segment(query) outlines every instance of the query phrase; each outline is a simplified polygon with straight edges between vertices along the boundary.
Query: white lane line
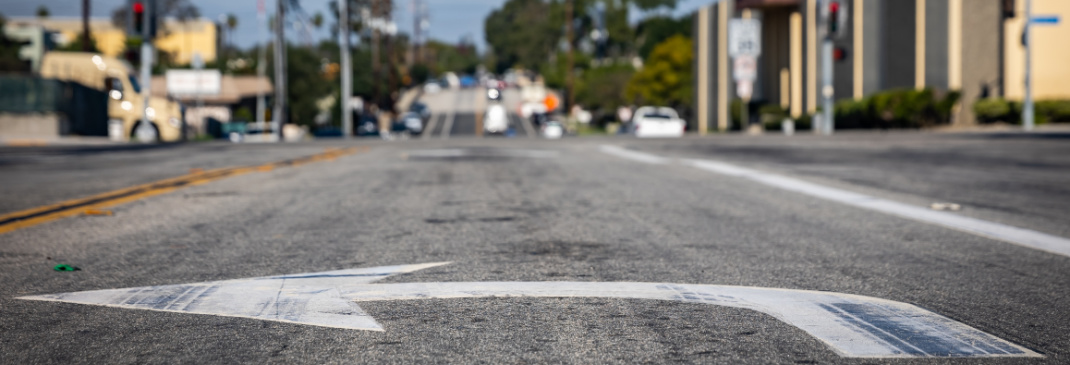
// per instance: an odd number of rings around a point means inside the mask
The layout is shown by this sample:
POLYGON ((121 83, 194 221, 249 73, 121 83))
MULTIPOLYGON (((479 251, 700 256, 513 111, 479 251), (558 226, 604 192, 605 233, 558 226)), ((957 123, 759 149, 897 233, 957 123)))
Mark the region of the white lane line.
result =
POLYGON ((798 179, 736 166, 721 162, 706 160, 683 160, 683 163, 705 170, 725 175, 749 179, 767 185, 857 207, 876 211, 926 223, 934 224, 1019 245, 1065 256, 1070 256, 1070 239, 1031 230, 942 211, 936 211, 929 209, 831 187, 824 186, 798 179))
POLYGON ((469 157, 508 157, 531 158, 555 158, 559 156, 558 151, 548 150, 512 149, 490 148, 480 148, 464 149, 458 148, 456 149, 431 149, 410 151, 406 155, 410 158, 444 158, 469 157))
POLYGON ((519 121, 519 124, 521 124, 528 138, 537 138, 538 136, 530 120, 514 113, 509 113, 509 115, 519 121))
POLYGON ((665 164, 671 162, 671 160, 666 158, 661 157, 650 154, 625 149, 620 147, 609 145, 602 145, 600 148, 602 152, 616 156, 641 162, 653 164, 665 164))
POLYGON ((381 331, 383 327, 355 303, 364 301, 504 297, 592 297, 661 300, 742 308, 762 312, 800 329, 821 340, 843 357, 1039 357, 1038 353, 913 305, 877 298, 839 293, 785 289, 737 286, 630 282, 430 282, 391 284, 372 284, 372 282, 397 274, 411 272, 448 263, 428 263, 198 283, 27 296, 18 299, 75 303, 124 308, 238 317, 347 329, 381 331))
MULTIPOLYGON (((684 164, 720 174, 752 180, 767 185, 857 207, 876 211, 930 224, 934 224, 1059 255, 1070 256, 1070 239, 1041 232, 959 215, 944 211, 938 211, 817 184, 798 179, 742 167, 718 161, 694 159, 682 159, 684 164)), ((670 159, 642 152, 627 150, 616 146, 602 145, 602 151, 617 156, 647 163, 662 164, 673 162, 670 159)))
POLYGON ((438 119, 444 115, 434 113, 430 119, 429 117, 429 122, 427 126, 426 125, 421 135, 421 139, 426 140, 431 138, 433 134, 434 129, 437 125, 438 119))
POLYGON ((460 98, 460 92, 454 91, 454 102, 452 107, 446 115, 446 120, 445 120, 441 134, 441 139, 448 139, 453 126, 457 108, 460 98))

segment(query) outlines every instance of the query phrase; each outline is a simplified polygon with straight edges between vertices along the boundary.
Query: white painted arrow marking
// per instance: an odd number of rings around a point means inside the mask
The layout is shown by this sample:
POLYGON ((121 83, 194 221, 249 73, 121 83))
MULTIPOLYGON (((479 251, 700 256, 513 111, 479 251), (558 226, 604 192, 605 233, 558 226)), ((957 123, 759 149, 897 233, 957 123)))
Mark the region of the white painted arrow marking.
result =
POLYGON ((370 316, 360 309, 355 302, 393 300, 500 297, 587 297, 649 299, 708 304, 756 310, 765 313, 803 330, 821 340, 845 357, 984 357, 1000 356, 1039 357, 1037 353, 945 317, 909 304, 870 297, 827 292, 735 286, 623 282, 446 282, 390 284, 370 284, 381 278, 445 264, 445 263, 393 266, 186 284, 65 293, 23 297, 18 299, 54 301, 128 308, 242 317, 338 328, 382 331, 382 327, 370 316))

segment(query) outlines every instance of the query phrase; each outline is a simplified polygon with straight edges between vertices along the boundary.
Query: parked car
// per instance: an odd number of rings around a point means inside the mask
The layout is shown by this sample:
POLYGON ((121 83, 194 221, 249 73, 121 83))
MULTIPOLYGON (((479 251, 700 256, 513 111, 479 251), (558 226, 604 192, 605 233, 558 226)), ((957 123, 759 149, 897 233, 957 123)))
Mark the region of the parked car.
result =
POLYGON ((431 117, 431 112, 429 108, 425 103, 419 102, 413 102, 409 109, 410 112, 414 112, 420 115, 420 118, 423 123, 427 123, 431 117))
POLYGON ((666 107, 643 106, 639 108, 634 114, 632 121, 632 132, 636 137, 645 138, 654 138, 683 137, 686 126, 686 122, 678 117, 678 115, 674 109, 666 107))
POLYGON ((406 132, 413 135, 419 135, 422 131, 423 125, 423 121, 422 117, 419 113, 413 112, 408 112, 403 115, 400 119, 401 124, 404 128, 400 131, 406 132))
POLYGON ((483 123, 485 132, 492 134, 503 133, 508 129, 508 114, 504 106, 497 104, 492 104, 487 109, 483 123))
POLYGON ((559 122, 555 121, 550 121, 545 123, 544 123, 540 129, 543 137, 549 139, 558 139, 562 137, 564 133, 564 128, 559 122))
POLYGON ((357 123, 356 134, 359 136, 374 136, 378 137, 379 135, 378 121, 374 114, 369 113, 365 113, 358 118, 357 123))

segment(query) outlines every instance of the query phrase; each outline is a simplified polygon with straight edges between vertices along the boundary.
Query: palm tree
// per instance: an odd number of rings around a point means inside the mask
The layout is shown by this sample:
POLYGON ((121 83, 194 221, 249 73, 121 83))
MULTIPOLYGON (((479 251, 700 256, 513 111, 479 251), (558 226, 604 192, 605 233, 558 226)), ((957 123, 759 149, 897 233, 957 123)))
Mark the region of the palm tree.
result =
POLYGON ((44 19, 49 17, 50 15, 50 11, 48 7, 44 5, 42 5, 37 8, 36 12, 36 16, 41 19, 44 19))

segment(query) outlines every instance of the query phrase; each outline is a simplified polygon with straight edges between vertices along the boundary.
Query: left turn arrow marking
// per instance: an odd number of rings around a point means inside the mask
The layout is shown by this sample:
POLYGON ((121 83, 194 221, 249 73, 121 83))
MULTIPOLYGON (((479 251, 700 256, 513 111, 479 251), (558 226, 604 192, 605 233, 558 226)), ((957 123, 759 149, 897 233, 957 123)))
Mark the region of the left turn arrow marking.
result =
POLYGON ((239 317, 348 329, 382 331, 382 327, 358 306, 356 302, 445 298, 524 297, 589 297, 664 300, 742 308, 763 312, 804 331, 824 342, 844 357, 1040 357, 1038 353, 913 305, 878 298, 829 292, 737 286, 624 282, 442 282, 383 284, 371 284, 377 280, 401 273, 407 273, 448 263, 427 263, 197 283, 26 296, 17 299, 65 302, 125 308, 239 317))

